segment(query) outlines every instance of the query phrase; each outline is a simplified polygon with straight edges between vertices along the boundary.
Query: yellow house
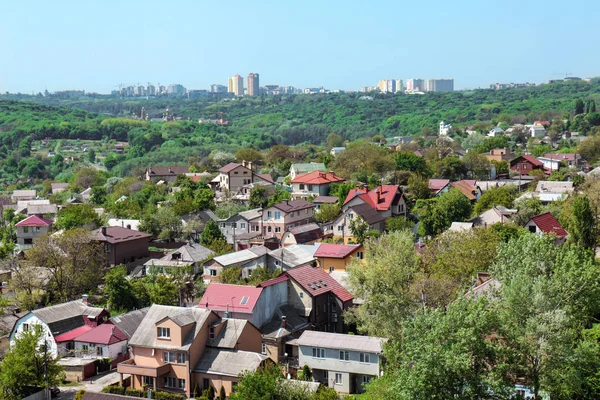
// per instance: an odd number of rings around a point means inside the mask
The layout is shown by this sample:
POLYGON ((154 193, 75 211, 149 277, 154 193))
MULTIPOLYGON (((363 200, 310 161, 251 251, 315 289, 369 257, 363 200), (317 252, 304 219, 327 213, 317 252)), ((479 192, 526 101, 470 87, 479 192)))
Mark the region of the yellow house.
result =
POLYGON ((364 260, 364 249, 361 244, 353 245, 332 244, 323 243, 319 247, 314 256, 315 257, 320 268, 329 273, 334 272, 345 272, 347 267, 354 258, 364 260))

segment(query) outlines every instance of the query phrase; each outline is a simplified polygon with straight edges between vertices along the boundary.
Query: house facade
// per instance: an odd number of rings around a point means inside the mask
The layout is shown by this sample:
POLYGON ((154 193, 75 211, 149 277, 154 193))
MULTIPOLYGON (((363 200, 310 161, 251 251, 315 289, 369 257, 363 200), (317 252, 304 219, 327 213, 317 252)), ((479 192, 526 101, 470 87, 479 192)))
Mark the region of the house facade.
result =
POLYGON ((329 273, 336 272, 346 272, 346 267, 355 259, 364 260, 364 249, 362 245, 353 245, 331 244, 322 243, 314 255, 320 268, 325 272, 329 273))
POLYGON ((222 192, 226 190, 234 194, 239 192, 244 186, 259 182, 265 182, 271 184, 275 183, 268 174, 255 174, 252 162, 243 161, 242 163, 230 163, 219 169, 219 174, 211 183, 222 192))
POLYGON ((53 221, 36 215, 33 215, 19 222, 15 226, 17 239, 17 243, 21 249, 31 248, 36 240, 41 236, 49 233, 52 229, 53 221))
POLYGON ((145 178, 147 181, 151 181, 155 183, 159 181, 169 182, 174 182, 178 175, 182 175, 186 174, 190 172, 188 166, 156 166, 154 167, 150 167, 146 169, 145 178))
POLYGON ((383 344, 388 340, 384 338, 309 331, 304 331, 296 341, 299 349, 299 366, 308 365, 312 371, 314 380, 334 389, 341 394, 352 394, 364 392, 364 386, 382 373, 380 362, 383 350, 383 344))
POLYGON ((291 228, 298 226, 305 225, 313 222, 313 213, 315 205, 299 198, 298 200, 288 200, 263 209, 262 215, 260 220, 251 223, 251 231, 256 231, 260 232, 265 236, 273 236, 281 239, 284 233, 291 228))
POLYGON ((150 234, 116 226, 117 227, 102 227, 94 232, 94 238, 105 245, 106 266, 112 266, 122 264, 126 264, 149 256, 149 244, 150 234))
POLYGON ((327 196, 329 193, 329 188, 332 183, 338 183, 346 181, 342 178, 337 176, 332 172, 325 172, 319 170, 297 176, 291 180, 292 188, 292 198, 296 199, 299 198, 307 198, 321 196, 327 196))
POLYGON ((510 161, 510 169, 515 173, 522 175, 529 175, 533 170, 542 169, 543 167, 543 163, 534 157, 530 155, 522 155, 510 161))

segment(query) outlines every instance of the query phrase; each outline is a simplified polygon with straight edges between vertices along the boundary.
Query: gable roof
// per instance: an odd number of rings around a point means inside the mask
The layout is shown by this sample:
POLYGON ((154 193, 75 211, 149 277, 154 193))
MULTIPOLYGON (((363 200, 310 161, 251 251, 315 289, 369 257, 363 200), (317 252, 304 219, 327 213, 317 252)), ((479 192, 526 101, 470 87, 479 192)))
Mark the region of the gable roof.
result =
POLYGON ((474 181, 470 180, 463 180, 451 183, 451 186, 457 189, 470 200, 473 201, 477 199, 477 195, 476 195, 478 191, 474 181))
POLYGON ((207 346, 212 347, 225 348, 234 349, 238 343, 240 336, 241 336, 246 325, 251 325, 255 329, 250 322, 244 319, 225 318, 221 321, 224 325, 217 336, 213 339, 209 339, 207 342, 207 346))
POLYGON ((147 171, 148 171, 150 175, 159 176, 174 176, 182 174, 190 173, 188 166, 155 166, 153 167, 149 167, 147 171))
POLYGON ((553 215, 549 212, 530 218, 530 222, 534 222, 537 227, 545 233, 549 234, 553 233, 557 235, 557 237, 564 237, 568 236, 568 232, 563 228, 553 215))
POLYGON ((373 225, 379 222, 385 221, 387 219, 382 214, 378 213, 376 209, 367 203, 363 203, 349 208, 357 214, 366 222, 370 225, 373 225))
POLYGON ((205 309, 220 311, 238 312, 247 313, 252 313, 262 292, 262 288, 250 286, 215 283, 208 284, 208 286, 200 302, 199 307, 205 309))
POLYGON ((543 162, 542 162, 536 158, 531 155, 522 155, 510 161, 510 165, 512 166, 518 162, 521 159, 525 160, 537 167, 543 167, 543 162))
POLYGON ((249 170, 248 168, 239 163, 230 163, 226 165, 219 169, 219 173, 220 172, 225 174, 230 172, 239 167, 242 167, 249 170))
POLYGON ((80 300, 77 300, 68 302, 30 311, 46 324, 50 324, 56 322, 75 316, 86 316, 95 317, 101 313, 105 309, 97 307, 91 307, 80 300))
POLYGON ((27 211, 28 215, 35 215, 56 214, 58 211, 58 206, 55 204, 43 204, 39 205, 28 205, 27 207, 27 211))
POLYGON ((241 265, 258 258, 262 255, 248 249, 244 249, 236 252, 226 254, 213 258, 212 261, 216 262, 224 267, 234 265, 241 265))
POLYGON ((110 318, 111 323, 119 328, 121 332, 123 332, 128 339, 132 339, 131 338, 141 323, 150 308, 148 307, 142 309, 136 310, 110 318))
POLYGON ((129 342, 129 345, 134 346, 153 348, 173 349, 188 350, 194 339, 198 334, 210 314, 209 310, 198 308, 189 308, 170 306, 158 305, 154 304, 150 308, 132 337, 129 342), (184 315, 192 319, 195 326, 190 332, 186 338, 183 338, 182 346, 174 346, 163 343, 156 343, 156 322, 168 317, 176 319, 184 315))
POLYGON ((310 223, 308 224, 302 225, 289 229, 289 233, 293 235, 295 239, 297 244, 307 243, 311 241, 315 241, 320 239, 323 237, 323 233, 319 225, 315 223, 310 223))
POLYGON ((354 298, 346 289, 320 268, 307 265, 293 268, 283 273, 285 274, 297 283, 310 295, 314 297, 329 292, 331 292, 343 302, 349 301, 354 298))
POLYGON ((199 244, 192 243, 183 246, 168 253, 159 260, 161 261, 165 261, 185 263, 194 263, 203 261, 211 257, 217 253, 199 244))
POLYGON ((102 324, 76 337, 74 340, 79 342, 83 342, 107 345, 111 345, 117 343, 127 340, 127 336, 117 327, 111 324, 107 323, 106 324, 102 324))
POLYGON ((15 226, 20 227, 32 227, 47 226, 51 226, 54 222, 50 220, 36 215, 33 215, 17 223, 15 226))
POLYGON ((338 176, 331 172, 325 172, 318 170, 312 172, 296 176, 291 182, 292 184, 296 183, 309 184, 319 185, 320 184, 326 184, 345 181, 343 180, 345 179, 338 176))
POLYGON ((339 258, 341 259, 345 258, 353 252, 361 248, 363 245, 348 245, 336 244, 323 243, 319 247, 315 253, 315 257, 335 258, 339 258))
POLYGON ((142 232, 118 226, 112 227, 100 228, 92 232, 94 237, 97 241, 105 241, 111 244, 123 243, 129 241, 136 240, 144 238, 150 238, 152 235, 142 232), (107 233, 103 233, 103 229, 105 229, 107 233))
POLYGON ((435 191, 437 193, 442 190, 451 183, 449 179, 429 179, 428 184, 428 186, 431 191, 435 191))
POLYGON ((383 343, 388 342, 387 338, 367 336, 340 334, 306 330, 302 334, 297 340, 297 344, 301 346, 314 346, 327 348, 347 350, 381 354, 383 350, 383 343))
POLYGON ((268 357, 259 353, 240 351, 223 350, 215 348, 206 348, 206 349, 196 366, 194 368, 194 372, 231 376, 237 378, 243 371, 255 371, 268 357))
POLYGON ((56 336, 54 338, 57 343, 61 343, 74 340, 76 338, 92 330, 93 328, 94 327, 88 325, 84 325, 79 327, 61 334, 56 336))
POLYGON ((399 190, 399 185, 381 185, 372 190, 365 189, 351 189, 343 204, 345 205, 356 197, 360 198, 365 203, 369 204, 370 206, 378 211, 385 211, 390 208, 399 190), (377 200, 379 195, 379 202, 377 200))
POLYGON ((563 161, 571 161, 579 160, 582 158, 580 154, 572 153, 547 153, 543 156, 552 160, 563 161))
POLYGON ((12 194, 13 197, 25 197, 30 196, 35 197, 36 195, 36 190, 14 190, 12 194))
POLYGON ((312 172, 318 170, 324 171, 326 168, 324 163, 318 163, 313 162, 309 163, 296 163, 291 165, 291 169, 294 169, 296 172, 296 174, 299 174, 312 172))
POLYGON ((256 174, 254 175, 265 181, 271 184, 274 184, 274 181, 270 174, 266 173, 262 174, 256 174))
POLYGON ((310 263, 314 261, 315 257, 314 255, 316 251, 322 244, 320 243, 316 243, 313 245, 309 245, 295 244, 279 248, 269 252, 268 255, 272 258, 281 262, 286 266, 293 268, 293 267, 310 263))
POLYGON ((313 200, 313 204, 334 204, 338 203, 339 200, 337 196, 318 196, 313 200))
POLYGON ((315 207, 315 205, 305 200, 301 199, 295 200, 286 200, 280 203, 273 205, 272 207, 276 208, 286 213, 292 212, 315 207))

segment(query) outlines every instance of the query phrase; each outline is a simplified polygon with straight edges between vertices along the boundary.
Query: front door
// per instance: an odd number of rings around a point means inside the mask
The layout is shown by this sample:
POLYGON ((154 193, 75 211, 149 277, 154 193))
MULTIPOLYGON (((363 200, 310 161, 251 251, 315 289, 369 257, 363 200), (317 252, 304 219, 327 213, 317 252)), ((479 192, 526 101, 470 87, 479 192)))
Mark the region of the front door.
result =
POLYGON ((209 379, 204 378, 203 381, 203 390, 207 390, 209 387, 209 379))

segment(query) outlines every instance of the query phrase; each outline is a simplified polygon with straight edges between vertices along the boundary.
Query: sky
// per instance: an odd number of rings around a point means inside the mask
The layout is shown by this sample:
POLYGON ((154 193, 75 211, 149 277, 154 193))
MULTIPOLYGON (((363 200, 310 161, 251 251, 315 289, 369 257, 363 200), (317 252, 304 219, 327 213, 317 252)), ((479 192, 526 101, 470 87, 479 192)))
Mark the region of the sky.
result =
POLYGON ((260 86, 271 84, 300 87, 324 87, 331 90, 358 90, 363 86, 375 86, 380 79, 437 78, 455 78, 455 89, 486 87, 495 82, 543 82, 570 74, 581 77, 600 76, 600 53, 596 49, 596 29, 600 0, 569 2, 554 0, 319 0, 177 0, 163 1, 111 0, 93 1, 71 0, 0 0, 0 91, 27 93, 71 89, 84 89, 89 92, 109 93, 120 85, 181 83, 188 89, 207 89, 213 82, 226 85, 228 77, 237 73, 245 77, 252 72, 260 73, 260 86))

